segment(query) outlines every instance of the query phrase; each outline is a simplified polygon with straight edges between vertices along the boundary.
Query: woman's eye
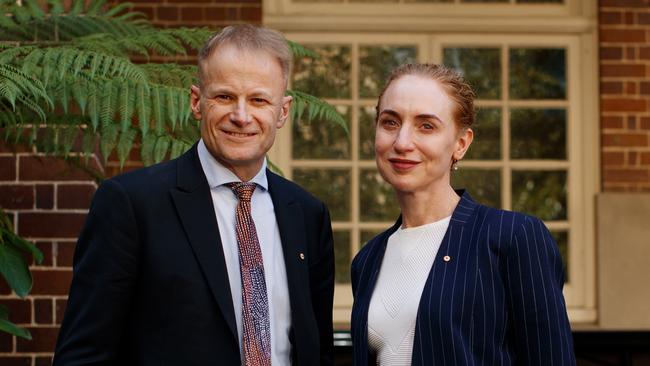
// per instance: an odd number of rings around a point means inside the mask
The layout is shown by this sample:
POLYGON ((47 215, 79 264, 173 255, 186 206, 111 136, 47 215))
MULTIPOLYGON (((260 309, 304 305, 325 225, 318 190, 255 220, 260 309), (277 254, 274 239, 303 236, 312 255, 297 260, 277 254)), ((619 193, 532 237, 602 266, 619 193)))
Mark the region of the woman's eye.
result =
POLYGON ((394 120, 388 119, 384 119, 380 121, 380 122, 382 126, 390 128, 390 127, 394 127, 398 126, 398 123, 394 120))
POLYGON ((429 123, 424 123, 421 125, 423 129, 427 130, 431 130, 435 129, 435 126, 433 124, 429 123))

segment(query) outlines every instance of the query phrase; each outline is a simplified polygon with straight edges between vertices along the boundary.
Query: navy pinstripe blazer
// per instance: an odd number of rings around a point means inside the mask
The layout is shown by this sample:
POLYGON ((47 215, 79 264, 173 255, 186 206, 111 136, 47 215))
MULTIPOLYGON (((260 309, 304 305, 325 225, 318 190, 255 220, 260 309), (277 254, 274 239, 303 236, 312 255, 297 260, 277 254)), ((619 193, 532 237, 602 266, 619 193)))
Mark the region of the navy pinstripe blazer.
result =
MULTIPOLYGON (((450 223, 429 274, 419 303, 411 365, 575 365, 572 337, 563 296, 563 267, 558 248, 544 224, 537 218, 518 213, 491 208, 475 203, 468 194, 463 192, 459 203, 452 215, 450 223), (444 262, 443 256, 450 256, 451 260, 444 262)), ((401 217, 394 226, 369 241, 354 259, 352 266, 352 285, 354 297, 351 328, 355 366, 375 364, 374 356, 369 352, 367 334, 368 309, 389 236, 401 225, 401 217)))

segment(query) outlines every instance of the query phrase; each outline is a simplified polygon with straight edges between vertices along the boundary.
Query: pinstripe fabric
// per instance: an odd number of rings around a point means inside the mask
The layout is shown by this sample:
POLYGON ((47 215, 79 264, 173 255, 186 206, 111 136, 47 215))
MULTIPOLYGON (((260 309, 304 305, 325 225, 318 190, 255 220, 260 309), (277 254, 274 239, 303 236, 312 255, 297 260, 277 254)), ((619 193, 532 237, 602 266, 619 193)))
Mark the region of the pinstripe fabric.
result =
MULTIPOLYGON (((461 199, 452 216, 451 221, 428 277, 419 304, 412 360, 413 365, 575 365, 571 332, 562 291, 563 283, 562 263, 557 246, 543 223, 537 218, 518 213, 491 208, 475 203, 467 193, 462 193, 461 199), (452 260, 444 261, 444 256, 449 256, 452 260)), ((352 283, 354 298, 351 327, 355 365, 368 365, 376 363, 368 351, 367 332, 368 307, 380 268, 388 237, 401 225, 401 217, 393 227, 373 238, 356 256, 352 265, 352 283)))
POLYGON ((240 265, 242 286, 242 307, 243 339, 242 344, 244 360, 247 366, 271 366, 271 334, 269 314, 269 309, 262 254, 251 212, 251 198, 256 187, 255 183, 240 182, 227 184, 239 199, 236 211, 236 234, 239 250, 240 265))

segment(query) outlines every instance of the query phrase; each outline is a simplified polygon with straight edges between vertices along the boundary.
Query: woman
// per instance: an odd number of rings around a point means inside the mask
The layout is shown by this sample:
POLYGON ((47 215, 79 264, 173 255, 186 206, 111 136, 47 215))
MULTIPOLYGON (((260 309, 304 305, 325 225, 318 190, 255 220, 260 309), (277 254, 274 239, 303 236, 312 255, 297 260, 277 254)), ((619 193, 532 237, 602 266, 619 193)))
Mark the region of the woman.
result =
POLYGON ((428 64, 407 64, 394 69, 377 104, 375 148, 378 169, 383 178, 395 189, 402 215, 391 228, 372 239, 356 256, 352 265, 352 286, 355 300, 352 315, 354 365, 575 365, 572 338, 562 293, 563 275, 560 254, 548 230, 539 219, 522 214, 491 208, 475 203, 466 191, 455 192, 450 185, 450 172, 463 157, 473 140, 474 93, 457 73, 441 66, 428 64))

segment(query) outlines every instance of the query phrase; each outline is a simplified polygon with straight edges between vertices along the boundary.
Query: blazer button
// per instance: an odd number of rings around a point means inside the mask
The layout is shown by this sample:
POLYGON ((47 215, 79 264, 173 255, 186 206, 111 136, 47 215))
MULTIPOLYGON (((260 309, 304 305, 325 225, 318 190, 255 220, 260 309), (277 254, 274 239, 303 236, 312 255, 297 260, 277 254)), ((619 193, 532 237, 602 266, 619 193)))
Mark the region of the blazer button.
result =
POLYGON ((447 255, 446 254, 443 258, 443 259, 445 262, 449 262, 451 259, 451 257, 447 255))
POLYGON ((304 253, 300 252, 302 253, 299 253, 299 258, 304 261, 305 259, 305 257, 304 253))

